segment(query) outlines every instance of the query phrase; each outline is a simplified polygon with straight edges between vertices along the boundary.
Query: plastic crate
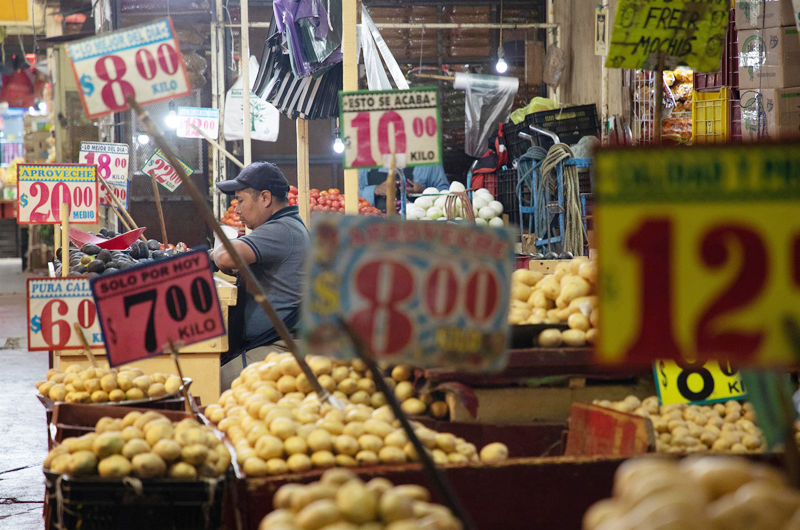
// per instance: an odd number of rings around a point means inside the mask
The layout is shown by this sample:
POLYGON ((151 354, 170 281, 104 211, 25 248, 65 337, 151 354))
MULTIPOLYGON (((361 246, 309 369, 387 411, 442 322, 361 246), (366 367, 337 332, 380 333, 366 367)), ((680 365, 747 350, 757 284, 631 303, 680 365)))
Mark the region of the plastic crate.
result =
MULTIPOLYGON (((599 138, 601 133, 596 104, 563 108, 550 111, 542 111, 531 114, 526 119, 527 124, 532 124, 557 134, 562 143, 571 145, 577 143, 583 136, 594 136, 599 138)), ((550 148, 554 142, 550 137, 536 133, 532 133, 538 140, 538 144, 546 149, 550 148)))
POLYGON ((509 160, 517 159, 521 156, 526 153, 531 146, 530 142, 526 139, 518 137, 520 132, 532 133, 528 127, 529 123, 527 119, 517 124, 510 122, 504 124, 503 128, 506 147, 509 153, 509 160))
POLYGON ((736 142, 742 142, 742 109, 740 100, 737 93, 734 93, 729 102, 729 122, 730 140, 736 142))
POLYGON ((693 95, 692 108, 692 140, 693 144, 710 143, 719 143, 727 141, 730 137, 730 123, 729 119, 730 109, 730 90, 727 86, 717 91, 701 92, 695 91, 693 95))
MULTIPOLYGON (((496 199, 503 205, 504 213, 508 215, 510 223, 515 224, 519 222, 519 202, 517 196, 517 189, 518 175, 517 170, 501 170, 497 172, 497 192, 496 199)), ((529 201, 530 197, 528 189, 523 199, 529 201)))

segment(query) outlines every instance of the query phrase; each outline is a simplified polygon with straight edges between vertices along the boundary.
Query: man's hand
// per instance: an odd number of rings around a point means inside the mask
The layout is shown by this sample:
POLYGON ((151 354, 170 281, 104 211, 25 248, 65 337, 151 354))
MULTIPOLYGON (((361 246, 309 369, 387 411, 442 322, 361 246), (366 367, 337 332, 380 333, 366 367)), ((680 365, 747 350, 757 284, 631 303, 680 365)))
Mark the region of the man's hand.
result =
POLYGON ((375 196, 385 196, 386 194, 386 182, 382 181, 380 184, 376 185, 374 192, 375 196))
POLYGON ((416 182, 412 181, 407 181, 410 185, 406 191, 414 194, 418 194, 423 193, 424 189, 422 185, 416 182))

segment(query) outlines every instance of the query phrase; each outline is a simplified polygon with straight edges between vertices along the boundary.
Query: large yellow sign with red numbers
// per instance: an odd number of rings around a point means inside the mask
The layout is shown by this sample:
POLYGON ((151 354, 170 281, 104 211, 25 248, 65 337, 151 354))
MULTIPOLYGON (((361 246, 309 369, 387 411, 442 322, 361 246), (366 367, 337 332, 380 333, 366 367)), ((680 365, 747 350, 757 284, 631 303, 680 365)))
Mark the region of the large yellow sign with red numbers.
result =
POLYGON ((595 356, 602 363, 648 364, 657 359, 683 359, 702 364, 708 359, 719 359, 742 365, 787 364, 800 357, 800 145, 748 145, 662 149, 652 148, 599 150, 596 157, 596 234, 599 253, 601 330, 595 356))

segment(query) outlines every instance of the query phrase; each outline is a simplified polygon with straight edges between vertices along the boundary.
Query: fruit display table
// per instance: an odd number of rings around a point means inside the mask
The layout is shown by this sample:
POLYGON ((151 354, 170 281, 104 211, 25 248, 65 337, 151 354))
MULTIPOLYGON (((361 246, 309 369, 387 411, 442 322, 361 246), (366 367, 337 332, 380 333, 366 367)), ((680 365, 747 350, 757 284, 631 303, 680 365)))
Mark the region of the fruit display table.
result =
MULTIPOLYGON (((184 377, 193 379, 191 390, 193 395, 200 398, 202 405, 216 402, 220 394, 220 354, 228 350, 228 339, 226 335, 179 349, 181 366, 184 377)), ((236 304, 237 296, 237 287, 230 282, 215 275, 215 284, 224 322, 227 329, 229 307, 236 304)), ((142 369, 146 373, 162 372, 167 373, 176 373, 176 368, 169 355, 160 355, 130 364, 142 369)), ((89 362, 81 350, 55 350, 53 354, 53 367, 60 369, 71 364, 89 365, 89 362)), ((107 364, 104 348, 92 348, 98 363, 107 364)))

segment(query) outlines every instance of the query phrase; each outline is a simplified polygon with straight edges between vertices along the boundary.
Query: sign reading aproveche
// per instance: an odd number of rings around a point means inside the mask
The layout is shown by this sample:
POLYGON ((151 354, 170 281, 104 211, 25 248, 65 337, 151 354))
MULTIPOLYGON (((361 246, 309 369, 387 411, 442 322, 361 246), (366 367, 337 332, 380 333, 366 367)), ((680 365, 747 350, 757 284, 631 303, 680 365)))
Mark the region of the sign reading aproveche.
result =
POLYGON ((99 35, 66 45, 86 116, 92 118, 115 112, 119 112, 128 109, 127 97, 132 95, 139 104, 151 103, 188 94, 191 90, 177 39, 170 19, 164 19, 99 35))
POLYGON ((191 126, 194 125, 211 138, 216 140, 219 135, 219 109, 195 107, 178 107, 177 114, 178 119, 177 136, 184 138, 202 138, 202 135, 191 126))
POLYGON ((800 151, 796 145, 742 145, 725 147, 698 146, 680 149, 634 148, 598 150, 595 157, 596 236, 599 260, 601 328, 595 350, 599 362, 645 365, 660 359, 685 360, 702 364, 716 358, 740 366, 796 363, 799 340, 791 331, 800 329, 800 151))
POLYGON ((98 220, 98 185, 95 166, 82 164, 17 164, 17 224, 61 224, 61 204, 65 202, 69 211, 69 223, 74 224, 96 224, 98 220))
POLYGON ((663 60, 663 69, 672 69, 683 64, 699 72, 717 72, 720 68, 722 53, 726 40, 730 3, 726 0, 621 0, 617 6, 606 63, 606 68, 616 68, 654 70, 658 69, 659 55, 663 60))
MULTIPOLYGON (((171 192, 182 184, 182 180, 165 156, 160 148, 151 155, 142 168, 142 172, 151 177, 156 178, 157 182, 171 192)), ((178 159, 183 169, 187 176, 192 175, 195 171, 182 160, 178 159)))
POLYGON ((27 283, 27 301, 28 347, 29 351, 69 350, 82 348, 82 343, 73 326, 76 321, 83 328, 84 336, 91 347, 103 347, 102 333, 96 315, 95 305, 89 285, 89 278, 28 278, 27 283))
MULTIPOLYGON (((129 148, 127 144, 93 142, 81 142, 79 163, 83 164, 96 165, 98 177, 106 180, 113 192, 124 208, 128 209, 129 177, 128 179, 129 148)), ((113 206, 113 202, 104 186, 98 186, 100 197, 100 205, 113 206)))
POLYGON ((340 123, 342 138, 345 145, 344 158, 344 168, 351 169, 390 167, 391 153, 395 154, 397 168, 441 164, 441 128, 438 97, 438 89, 434 87, 422 87, 405 90, 340 92, 340 123))
POLYGON ((161 353, 171 339, 178 348, 225 334, 225 330, 207 252, 203 250, 197 250, 119 272, 98 277, 91 281, 91 288, 96 304, 110 365, 117 366, 161 353))
POLYGON ((340 334, 339 318, 348 323, 370 348, 377 359, 409 365, 482 371, 498 370, 506 365, 511 272, 514 268, 513 247, 510 233, 504 230, 449 223, 432 223, 353 216, 321 216, 312 219, 312 251, 308 267, 309 273, 303 308, 303 333, 310 351, 316 354, 350 357, 351 343, 340 334))
POLYGON ((716 361, 709 361, 702 365, 693 364, 663 360, 659 360, 654 365, 654 371, 659 401, 660 405, 666 405, 682 403, 700 405, 739 399, 743 399, 746 395, 740 372, 728 363, 716 361))

